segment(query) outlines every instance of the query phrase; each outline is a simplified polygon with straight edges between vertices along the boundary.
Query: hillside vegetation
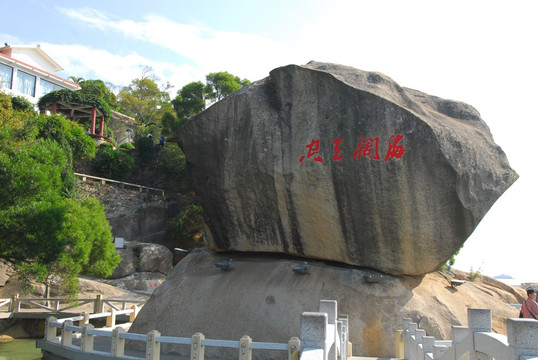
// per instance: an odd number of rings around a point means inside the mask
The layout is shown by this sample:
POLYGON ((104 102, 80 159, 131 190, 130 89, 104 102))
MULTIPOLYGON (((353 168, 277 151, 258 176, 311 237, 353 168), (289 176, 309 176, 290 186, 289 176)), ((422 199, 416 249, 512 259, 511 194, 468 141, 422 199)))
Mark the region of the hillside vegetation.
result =
POLYGON ((0 259, 13 265, 19 276, 28 283, 35 281, 49 284, 53 277, 60 277, 65 292, 74 295, 78 288, 78 276, 81 272, 101 277, 109 276, 120 261, 120 256, 116 254, 109 225, 105 218, 103 207, 96 199, 80 199, 75 190, 75 178, 73 172, 74 161, 95 156, 96 149, 94 141, 85 134, 82 127, 59 116, 36 115, 30 106, 21 106, 6 95, 0 92, 0 259))

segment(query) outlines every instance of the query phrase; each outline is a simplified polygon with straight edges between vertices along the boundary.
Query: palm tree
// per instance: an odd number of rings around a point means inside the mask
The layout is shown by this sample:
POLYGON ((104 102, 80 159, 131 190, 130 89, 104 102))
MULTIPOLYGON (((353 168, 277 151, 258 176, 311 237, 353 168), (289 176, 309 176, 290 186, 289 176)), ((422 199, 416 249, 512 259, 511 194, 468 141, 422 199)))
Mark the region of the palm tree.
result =
POLYGON ((85 80, 81 77, 70 76, 69 79, 70 80, 75 83, 78 84, 79 84, 85 80))

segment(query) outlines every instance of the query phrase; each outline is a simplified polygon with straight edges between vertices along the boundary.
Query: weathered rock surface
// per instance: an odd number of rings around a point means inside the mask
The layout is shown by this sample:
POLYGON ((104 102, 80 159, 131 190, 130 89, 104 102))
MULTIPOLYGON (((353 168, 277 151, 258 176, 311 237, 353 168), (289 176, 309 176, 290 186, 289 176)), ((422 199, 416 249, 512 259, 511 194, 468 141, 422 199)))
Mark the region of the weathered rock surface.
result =
POLYGON ((164 277, 170 273, 173 269, 173 254, 168 248, 162 245, 148 243, 126 242, 123 249, 117 249, 117 252, 122 256, 122 260, 109 279, 117 279, 126 277, 138 272, 158 273, 163 274, 164 277))
POLYGON ((108 277, 111 279, 116 279, 126 277, 133 274, 137 271, 138 259, 137 255, 135 253, 132 248, 126 247, 121 249, 116 249, 116 251, 122 258, 122 260, 114 270, 112 274, 108 277))
POLYGON ((117 185, 106 184, 102 184, 98 182, 90 181, 83 182, 78 180, 78 188, 87 196, 97 197, 105 207, 106 215, 108 221, 112 228, 113 237, 121 237, 129 241, 151 242, 152 243, 165 244, 164 233, 165 225, 168 220, 176 214, 176 202, 166 202, 162 194, 154 192, 142 192, 135 188, 121 187, 117 185))
POLYGON ((2 261, 0 261, 0 287, 3 287, 5 284, 14 273, 16 273, 12 266, 2 261))
MULTIPOLYGON (((219 270, 214 264, 228 259, 207 250, 195 250, 179 263, 142 309, 129 332, 144 334, 156 329, 164 336, 190 337, 200 331, 209 339, 237 340, 248 334, 254 341, 286 343, 291 337, 300 335, 300 316, 303 311, 317 311, 320 299, 338 300, 338 313, 349 315, 349 330, 354 354, 364 356, 394 357, 394 330, 402 329, 404 317, 410 317, 430 335, 440 339, 450 338, 450 325, 467 325, 467 307, 488 308, 492 310, 494 331, 506 334, 505 321, 507 317, 517 317, 519 312, 508 304, 521 302, 524 298, 524 290, 516 289, 490 278, 483 278, 452 288, 449 280, 437 272, 423 276, 392 276, 371 270, 348 267, 339 267, 319 262, 310 262, 307 275, 292 272, 293 266, 303 264, 302 260, 281 259, 237 253, 233 254, 232 269, 228 271, 219 270)), ((206 358, 237 359, 237 349, 226 355, 221 347, 217 352, 206 347, 206 358)), ((161 344, 161 350, 166 353, 173 352, 188 356, 188 348, 161 344)), ((287 359, 286 353, 275 353, 265 356, 257 350, 255 358, 287 359)))
POLYGON ((500 147, 495 144, 487 126, 475 109, 464 103, 443 99, 400 86, 383 74, 367 72, 340 65, 313 62, 303 66, 290 65, 272 70, 268 78, 258 81, 210 107, 183 127, 179 136, 197 192, 201 199, 204 211, 206 240, 212 249, 257 252, 279 252, 311 258, 326 259, 370 268, 392 274, 424 274, 436 270, 461 246, 496 200, 517 178, 500 147))
POLYGON ((123 289, 131 291, 135 291, 141 293, 151 294, 166 280, 166 275, 158 272, 149 272, 151 273, 143 272, 137 273, 139 272, 120 278, 103 280, 104 283, 123 289))
POLYGON ((173 269, 173 263, 172 265, 173 256, 172 252, 166 247, 161 245, 155 244, 136 244, 142 247, 139 259, 139 271, 144 272, 157 272, 161 273, 165 275, 169 274, 173 269))

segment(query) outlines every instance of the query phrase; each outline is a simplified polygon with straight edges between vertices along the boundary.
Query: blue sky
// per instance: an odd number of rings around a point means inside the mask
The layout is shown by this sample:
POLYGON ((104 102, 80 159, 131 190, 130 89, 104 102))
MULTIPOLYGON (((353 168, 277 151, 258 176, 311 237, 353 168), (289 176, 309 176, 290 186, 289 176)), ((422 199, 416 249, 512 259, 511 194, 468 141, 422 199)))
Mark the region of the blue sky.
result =
POLYGON ((537 111, 538 56, 535 49, 538 33, 538 1, 526 1, 417 1, 382 0, 374 1, 292 1, 167 1, 107 0, 79 1, 0 0, 3 16, 0 25, 0 43, 8 42, 13 45, 39 45, 65 69, 58 75, 98 79, 122 86, 141 75, 141 67, 149 65, 162 84, 168 80, 176 91, 191 81, 202 81, 209 72, 227 71, 252 81, 266 77, 273 68, 290 64, 304 64, 311 60, 332 62, 386 74, 402 85, 441 97, 467 102, 475 107, 490 127, 495 140, 505 151, 513 168, 519 173, 520 179, 500 198, 468 240, 456 261, 455 267, 467 271, 472 267, 492 276, 506 273, 525 281, 538 281, 538 274, 534 271, 537 251, 536 214, 538 174, 534 146, 538 132, 537 111))

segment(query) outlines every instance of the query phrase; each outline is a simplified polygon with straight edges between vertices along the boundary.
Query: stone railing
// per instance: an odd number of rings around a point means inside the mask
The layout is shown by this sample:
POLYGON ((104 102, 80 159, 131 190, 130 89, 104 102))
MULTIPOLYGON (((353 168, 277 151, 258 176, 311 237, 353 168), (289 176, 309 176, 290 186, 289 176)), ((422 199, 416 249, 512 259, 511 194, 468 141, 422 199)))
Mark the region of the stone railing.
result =
POLYGON ((36 346, 44 350, 69 358, 78 358, 84 353, 94 359, 126 358, 134 360, 138 359, 157 360, 161 358, 160 344, 190 345, 190 360, 203 360, 206 347, 229 348, 237 348, 239 360, 251 360, 253 356, 253 350, 271 350, 287 352, 281 356, 290 360, 329 360, 346 359, 348 355, 348 320, 346 315, 337 319, 337 301, 320 300, 319 312, 304 312, 301 316, 301 338, 293 337, 286 343, 254 342, 249 336, 245 335, 239 340, 224 340, 206 339, 202 333, 196 333, 190 338, 163 336, 157 331, 153 330, 146 334, 127 333, 122 327, 117 327, 110 331, 95 329, 92 324, 86 323, 78 326, 72 325, 76 319, 68 319, 58 320, 50 316, 46 323, 44 340, 38 340, 36 346), (136 341, 141 341, 145 343, 145 351, 140 357, 132 356, 125 356, 125 340, 136 341), (95 337, 107 338, 110 343, 109 349, 94 349, 95 337), (73 338, 80 338, 79 345, 74 345, 73 338), (58 330, 62 333, 57 337, 58 330))
POLYGON ((53 312, 60 312, 79 307, 88 304, 93 304, 93 313, 105 313, 105 307, 108 306, 111 310, 120 311, 126 310, 129 304, 143 305, 147 300, 121 299, 104 299, 101 295, 97 295, 95 299, 79 299, 75 302, 64 298, 19 298, 18 293, 7 299, 0 299, 0 311, 18 313, 23 311, 30 312, 37 310, 53 312))
POLYGON ((507 336, 502 335, 492 332, 491 311, 487 309, 468 308, 468 327, 460 326, 452 326, 451 340, 436 340, 432 336, 427 336, 424 330, 417 328, 417 324, 408 319, 404 319, 404 329, 397 338, 397 348, 402 348, 398 342, 403 343, 405 360, 435 360, 482 359, 515 360, 523 360, 538 359, 538 321, 531 319, 507 318, 507 336))

